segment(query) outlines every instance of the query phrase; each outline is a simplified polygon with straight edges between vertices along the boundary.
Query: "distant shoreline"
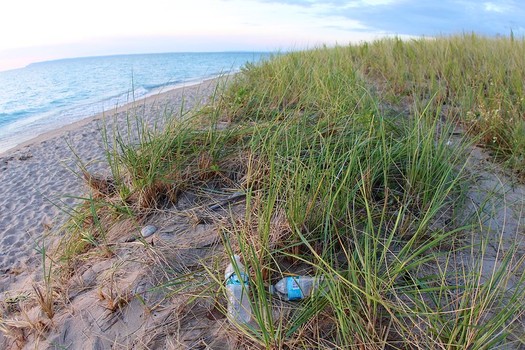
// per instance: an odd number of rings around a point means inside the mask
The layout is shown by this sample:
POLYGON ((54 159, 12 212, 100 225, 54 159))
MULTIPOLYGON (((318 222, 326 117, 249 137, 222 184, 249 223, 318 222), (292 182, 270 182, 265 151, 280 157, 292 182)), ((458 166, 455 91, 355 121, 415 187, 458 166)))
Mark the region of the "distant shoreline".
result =
POLYGON ((22 67, 16 68, 0 71, 1 72, 34 66, 35 65, 57 62, 61 62, 73 60, 92 59, 102 58, 117 57, 133 57, 140 56, 159 55, 182 54, 204 54, 202 55, 211 54, 274 54, 270 51, 253 51, 233 50, 231 51, 212 51, 194 52, 190 51, 176 52, 169 52, 147 53, 120 54, 96 55, 92 56, 70 57, 54 59, 47 60, 34 62, 28 64, 22 67))

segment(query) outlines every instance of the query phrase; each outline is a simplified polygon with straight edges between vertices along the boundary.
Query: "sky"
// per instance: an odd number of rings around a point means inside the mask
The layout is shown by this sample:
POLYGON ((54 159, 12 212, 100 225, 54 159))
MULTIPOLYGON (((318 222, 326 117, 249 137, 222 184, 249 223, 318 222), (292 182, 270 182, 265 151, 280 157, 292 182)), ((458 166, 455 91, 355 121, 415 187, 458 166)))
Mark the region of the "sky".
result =
POLYGON ((518 37, 525 36, 525 7, 522 0, 362 0, 175 0, 102 0, 77 1, 67 0, 18 0, 3 2, 0 21, 0 71, 21 67, 33 62, 63 58, 120 54, 170 52, 245 51, 282 51, 304 49, 324 45, 344 45, 394 35, 405 38, 475 32, 484 35, 509 35, 511 31, 518 37))

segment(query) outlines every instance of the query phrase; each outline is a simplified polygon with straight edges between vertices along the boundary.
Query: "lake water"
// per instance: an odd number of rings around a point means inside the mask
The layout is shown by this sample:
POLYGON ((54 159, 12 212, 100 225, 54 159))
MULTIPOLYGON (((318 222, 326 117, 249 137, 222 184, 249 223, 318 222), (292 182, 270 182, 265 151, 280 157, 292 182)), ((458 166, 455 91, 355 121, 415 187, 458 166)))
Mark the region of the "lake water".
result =
POLYGON ((179 53, 128 55, 68 59, 36 63, 23 68, 0 73, 0 153, 43 133, 130 102, 134 100, 184 85, 194 84, 223 74, 235 72, 248 62, 256 62, 269 57, 270 53, 179 53))

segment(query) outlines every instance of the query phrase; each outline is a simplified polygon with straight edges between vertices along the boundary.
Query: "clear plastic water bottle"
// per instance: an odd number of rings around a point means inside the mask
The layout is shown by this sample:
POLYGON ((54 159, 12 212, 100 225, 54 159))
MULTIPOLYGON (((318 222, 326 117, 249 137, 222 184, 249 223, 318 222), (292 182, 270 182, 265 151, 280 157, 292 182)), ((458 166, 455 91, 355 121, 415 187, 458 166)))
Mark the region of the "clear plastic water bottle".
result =
POLYGON ((249 291, 249 278, 244 266, 240 261, 240 257, 237 255, 233 255, 233 263, 231 263, 226 267, 225 274, 226 292, 228 301, 227 312, 229 318, 236 323, 241 324, 246 324, 250 322, 251 318, 251 306, 248 293, 249 291), (239 276, 236 272, 234 265, 236 265, 239 276))
POLYGON ((319 288, 319 286, 324 280, 323 276, 316 277, 304 276, 294 276, 292 277, 286 277, 277 282, 275 286, 271 286, 270 292, 280 297, 281 299, 293 301, 294 300, 300 300, 310 296, 313 292, 319 288))

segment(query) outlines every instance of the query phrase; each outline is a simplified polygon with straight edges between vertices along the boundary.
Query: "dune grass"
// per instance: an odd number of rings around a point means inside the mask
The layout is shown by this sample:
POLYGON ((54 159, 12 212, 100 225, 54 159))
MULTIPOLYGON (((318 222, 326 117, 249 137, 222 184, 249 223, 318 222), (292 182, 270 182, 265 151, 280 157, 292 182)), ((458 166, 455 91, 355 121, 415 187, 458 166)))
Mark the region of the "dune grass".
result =
POLYGON ((483 228, 469 225, 452 210, 461 208, 466 178, 461 165, 464 161, 461 144, 451 147, 449 142, 457 120, 441 121, 442 109, 434 90, 418 97, 410 118, 379 105, 383 99, 369 93, 359 67, 351 58, 352 51, 360 48, 336 48, 284 55, 258 67, 249 67, 226 94, 224 116, 235 122, 255 122, 258 126, 251 148, 263 170, 253 169, 257 187, 248 186, 247 193, 260 197, 247 215, 246 224, 229 233, 238 240, 238 249, 253 272, 254 314, 260 329, 244 332, 255 343, 264 347, 381 349, 398 348, 490 349, 504 342, 511 329, 511 321, 520 313, 523 296, 523 273, 519 279, 519 287, 508 295, 509 271, 523 264, 509 253, 488 282, 483 279, 482 260, 457 261, 478 249, 463 241, 468 232, 483 228), (290 260, 301 263, 310 274, 328 276, 330 289, 299 305, 288 306, 294 309, 290 315, 276 319, 270 311, 276 302, 267 293, 268 284, 295 270, 285 267, 290 260))
MULTIPOLYGON (((310 70, 307 77, 303 77, 304 88, 292 91, 288 82, 300 77, 302 60, 293 56, 281 59, 287 60, 286 65, 268 67, 277 78, 267 81, 275 95, 261 96, 268 90, 261 88, 258 97, 242 107, 233 108, 234 115, 245 113, 257 103, 265 103, 268 108, 264 113, 271 114, 276 112, 276 108, 290 106, 300 100, 303 105, 299 108, 316 106, 323 113, 338 113, 337 108, 351 109, 353 102, 349 96, 357 96, 348 92, 357 76, 365 78, 367 87, 375 91, 382 101, 386 101, 399 110, 418 107, 429 108, 431 114, 439 115, 453 123, 459 124, 469 134, 478 136, 480 143, 492 151, 496 159, 504 163, 517 174, 519 179, 524 180, 525 158, 525 40, 512 37, 488 38, 472 34, 405 41, 397 38, 389 38, 359 45, 331 49, 332 54, 327 57, 322 49, 309 52, 312 61, 316 61, 323 69, 310 70), (319 99, 319 95, 325 95, 325 99, 319 99)), ((233 105, 251 90, 259 87, 240 87, 231 101, 233 105)), ((252 76, 259 73, 249 72, 252 76)))
POLYGON ((488 38, 472 34, 438 38, 403 41, 399 39, 384 39, 368 44, 340 49, 361 73, 381 86, 383 96, 395 103, 425 101, 432 99, 431 107, 433 111, 440 111, 447 119, 461 124, 466 131, 474 135, 480 135, 483 144, 491 149, 496 157, 505 162, 523 181, 525 165, 525 38, 510 37, 488 38))
MULTIPOLYGON (((466 36, 405 42, 391 39, 350 47, 325 48, 277 56, 264 63, 246 66, 224 90, 218 90, 211 103, 193 116, 175 120, 162 132, 140 128, 138 144, 126 143, 124 135, 117 133, 113 139, 107 138, 107 153, 112 175, 95 197, 90 197, 77 228, 85 230, 88 225, 100 234, 83 236, 92 247, 105 242, 98 217, 129 215, 141 218, 157 209, 174 205, 183 191, 206 189, 230 189, 246 193, 246 209, 243 216, 234 218, 220 230, 227 255, 239 253, 249 270, 254 324, 229 330, 241 334, 243 347, 278 348, 404 349, 488 349, 525 342, 517 326, 525 296, 523 259, 512 250, 501 252, 498 265, 488 272, 482 261, 487 244, 481 234, 485 227, 461 214, 470 177, 464 168, 467 148, 474 140, 450 141, 459 123, 485 141, 519 173, 521 137, 511 136, 523 124, 523 90, 523 41, 466 36), (268 286, 284 276, 299 273, 325 276, 327 286, 303 302, 284 302, 268 294, 268 286)), ((222 288, 222 271, 208 270, 211 283, 204 290, 222 288)))

